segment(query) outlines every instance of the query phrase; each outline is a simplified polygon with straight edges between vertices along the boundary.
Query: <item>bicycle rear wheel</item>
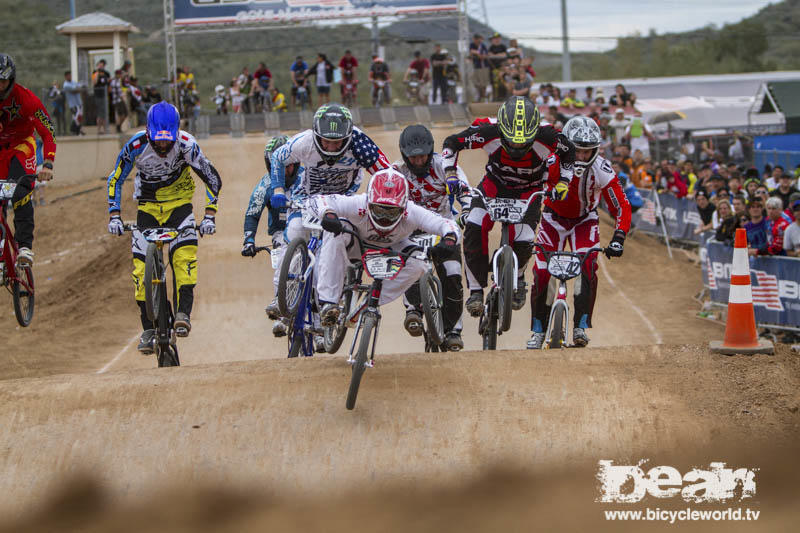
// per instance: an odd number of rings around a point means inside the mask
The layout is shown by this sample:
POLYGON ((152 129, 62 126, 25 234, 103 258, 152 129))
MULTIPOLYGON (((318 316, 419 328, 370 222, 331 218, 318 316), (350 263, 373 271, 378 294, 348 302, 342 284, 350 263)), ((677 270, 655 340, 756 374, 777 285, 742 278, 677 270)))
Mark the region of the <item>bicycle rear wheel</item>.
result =
POLYGON ((166 297, 166 288, 163 282, 163 265, 156 244, 150 242, 147 248, 145 260, 144 293, 145 291, 145 310, 148 319, 155 322, 159 317, 161 295, 163 292, 166 297))
POLYGON ((287 317, 293 316, 297 310, 303 294, 304 284, 300 281, 309 263, 309 258, 306 240, 298 236, 290 242, 283 257, 279 277, 277 297, 279 310, 282 316, 287 317))
POLYGON ((499 280, 497 280, 498 294, 498 303, 497 310, 499 323, 498 329, 501 333, 509 330, 511 323, 513 296, 514 272, 514 262, 513 251, 510 246, 504 246, 500 253, 499 264, 499 280))
POLYGON ((560 348, 565 345, 565 334, 564 329, 566 316, 563 307, 559 305, 556 308, 553 313, 551 325, 551 334, 549 343, 547 344, 549 348, 554 349, 560 348))
POLYGON ((18 322, 22 327, 27 327, 32 321, 34 310, 34 281, 31 267, 26 265, 17 267, 16 278, 12 286, 12 296, 15 314, 18 322))
POLYGON ((376 317, 370 314, 363 317, 362 326, 361 337, 357 351, 356 359, 352 366, 352 374, 346 402, 346 408, 351 411, 355 406, 357 396, 361 380, 366 367, 368 355, 373 329, 376 324, 376 317))
POLYGON ((157 361, 159 367, 165 367, 180 366, 178 355, 177 348, 172 341, 171 329, 173 325, 173 315, 170 309, 166 294, 166 289, 162 288, 159 292, 157 310, 158 316, 156 332, 157 352, 157 361))
POLYGON ((497 341, 497 328, 498 324, 497 309, 497 291, 494 290, 489 293, 486 309, 484 315, 480 318, 483 323, 479 326, 482 331, 483 347, 484 350, 495 350, 497 341))
POLYGON ((430 341, 434 345, 438 346, 444 341, 443 304, 441 281, 429 270, 422 275, 419 282, 420 295, 427 328, 426 331, 430 341))
POLYGON ((339 349, 346 336, 347 331, 346 322, 350 309, 349 309, 352 290, 345 290, 342 295, 340 302, 341 311, 340 316, 336 323, 332 326, 326 326, 323 330, 324 343, 326 352, 330 354, 335 354, 339 349))

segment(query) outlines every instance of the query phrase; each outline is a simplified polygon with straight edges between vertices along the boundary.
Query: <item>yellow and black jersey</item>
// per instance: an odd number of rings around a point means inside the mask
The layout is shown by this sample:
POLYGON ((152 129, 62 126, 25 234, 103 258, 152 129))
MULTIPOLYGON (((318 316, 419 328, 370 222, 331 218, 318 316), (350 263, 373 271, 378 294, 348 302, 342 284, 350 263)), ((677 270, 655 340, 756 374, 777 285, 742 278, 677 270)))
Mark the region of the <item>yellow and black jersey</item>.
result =
POLYGON ((108 178, 108 193, 109 211, 116 211, 120 210, 122 188, 124 181, 135 165, 136 169, 134 199, 149 202, 169 202, 177 200, 191 201, 196 186, 190 170, 194 170, 206 185, 207 208, 216 210, 221 181, 219 173, 205 156, 193 136, 181 130, 173 147, 166 157, 159 156, 148 143, 145 131, 136 134, 126 143, 119 155, 114 169, 108 178))

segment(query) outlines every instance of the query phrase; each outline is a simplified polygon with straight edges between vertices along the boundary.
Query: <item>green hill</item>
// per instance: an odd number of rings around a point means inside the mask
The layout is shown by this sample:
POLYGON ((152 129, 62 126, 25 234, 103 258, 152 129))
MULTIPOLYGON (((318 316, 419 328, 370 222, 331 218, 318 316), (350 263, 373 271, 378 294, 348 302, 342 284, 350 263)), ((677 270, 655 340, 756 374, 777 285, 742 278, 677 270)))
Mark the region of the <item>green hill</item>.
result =
MULTIPOLYGON (((573 53, 573 79, 580 80, 623 77, 736 72, 800 68, 800 40, 795 29, 800 21, 800 0, 787 0, 765 7, 754 16, 721 28, 709 27, 685 33, 628 37, 620 40, 614 50, 604 53, 573 53)), ((288 66, 298 53, 311 61, 320 51, 336 62, 345 48, 350 48, 362 62, 359 77, 365 81, 368 59, 371 50, 370 29, 360 25, 324 26, 318 27, 197 34, 178 37, 178 63, 192 65, 205 105, 209 105, 213 85, 226 84, 246 65, 253 70, 259 61, 267 62, 279 86, 288 87, 288 66)), ((33 88, 45 87, 54 80, 61 80, 69 62, 68 39, 56 33, 54 27, 69 18, 69 2, 65 0, 0 0, 0 11, 15 14, 0 19, 0 50, 13 55, 19 65, 19 81, 33 88)), ((131 37, 131 44, 135 49, 137 74, 143 83, 159 83, 165 74, 162 3, 155 0, 128 2, 105 0, 78 0, 78 14, 101 10, 131 22, 142 30, 131 37)), ((416 48, 429 54, 433 40, 442 42, 445 47, 455 51, 456 22, 447 21, 396 23, 381 29, 381 44, 386 47, 389 64, 395 73, 403 72, 416 48), (421 42, 427 34, 430 42, 421 42)), ((534 64, 538 81, 560 80, 559 54, 539 54, 534 64)), ((470 29, 489 30, 473 21, 470 29)))

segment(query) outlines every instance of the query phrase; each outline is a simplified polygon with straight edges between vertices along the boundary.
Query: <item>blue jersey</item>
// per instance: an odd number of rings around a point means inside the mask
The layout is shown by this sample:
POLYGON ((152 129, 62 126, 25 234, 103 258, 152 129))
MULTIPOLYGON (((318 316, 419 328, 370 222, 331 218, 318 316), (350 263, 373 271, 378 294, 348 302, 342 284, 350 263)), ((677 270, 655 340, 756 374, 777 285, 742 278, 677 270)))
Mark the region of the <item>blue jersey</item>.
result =
MULTIPOLYGON (((284 231, 286 226, 286 208, 274 208, 269 205, 269 201, 274 192, 270 179, 270 173, 267 172, 256 185, 250 197, 248 208, 245 214, 244 227, 245 241, 251 238, 254 240, 260 220, 262 214, 265 207, 268 209, 268 234, 273 235, 278 232, 284 231)), ((296 176, 296 180, 292 185, 291 192, 293 196, 301 181, 304 173, 304 167, 299 167, 296 176)))

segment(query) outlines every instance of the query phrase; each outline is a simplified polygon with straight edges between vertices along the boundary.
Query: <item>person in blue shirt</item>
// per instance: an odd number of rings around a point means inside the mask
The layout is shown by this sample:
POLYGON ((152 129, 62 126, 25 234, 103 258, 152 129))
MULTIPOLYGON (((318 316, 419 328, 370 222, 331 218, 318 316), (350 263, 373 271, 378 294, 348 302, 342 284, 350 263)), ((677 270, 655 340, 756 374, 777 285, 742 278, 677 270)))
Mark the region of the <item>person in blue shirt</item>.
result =
MULTIPOLYGON (((290 67, 290 77, 292 81, 292 91, 291 89, 293 105, 297 106, 297 91, 299 86, 307 85, 307 76, 309 68, 307 63, 303 60, 302 56, 297 56, 295 62, 290 67)), ((313 104, 310 91, 307 96, 309 100, 308 102, 310 107, 313 107, 313 104)))
MULTIPOLYGON (((256 185, 250 197, 249 204, 245 214, 244 225, 244 241, 241 253, 243 257, 252 257, 256 256, 255 239, 261 216, 265 207, 268 209, 268 227, 267 232, 271 236, 273 250, 286 244, 284 233, 286 227, 287 213, 287 207, 273 207, 269 201, 274 192, 271 182, 271 158, 274 151, 288 142, 288 138, 285 134, 271 138, 266 145, 264 153, 266 172, 256 185)), ((286 183, 286 190, 293 190, 296 183, 303 181, 297 177, 302 175, 302 167, 298 164, 288 164, 285 169, 286 183)), ((278 318, 273 324, 273 334, 277 337, 286 335, 286 324, 278 318)), ((275 269, 273 281, 275 291, 277 295, 278 275, 278 269, 275 269)))

